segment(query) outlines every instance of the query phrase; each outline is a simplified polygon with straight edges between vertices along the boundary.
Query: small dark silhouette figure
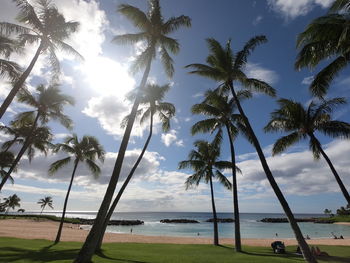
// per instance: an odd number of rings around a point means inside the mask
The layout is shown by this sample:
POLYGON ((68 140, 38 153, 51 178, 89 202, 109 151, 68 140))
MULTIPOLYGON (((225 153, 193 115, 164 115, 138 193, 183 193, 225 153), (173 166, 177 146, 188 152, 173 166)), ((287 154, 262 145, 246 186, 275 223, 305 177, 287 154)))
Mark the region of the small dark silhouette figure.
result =
POLYGON ((311 239, 309 235, 308 236, 307 234, 306 239, 310 240, 308 239, 311 239))
POLYGON ((200 233, 198 231, 197 236, 200 236, 200 233))
POLYGON ((278 233, 274 234, 277 236, 275 237, 278 237, 278 233))
POLYGON ((133 230, 131 227, 130 232, 131 235, 133 231, 133 230))

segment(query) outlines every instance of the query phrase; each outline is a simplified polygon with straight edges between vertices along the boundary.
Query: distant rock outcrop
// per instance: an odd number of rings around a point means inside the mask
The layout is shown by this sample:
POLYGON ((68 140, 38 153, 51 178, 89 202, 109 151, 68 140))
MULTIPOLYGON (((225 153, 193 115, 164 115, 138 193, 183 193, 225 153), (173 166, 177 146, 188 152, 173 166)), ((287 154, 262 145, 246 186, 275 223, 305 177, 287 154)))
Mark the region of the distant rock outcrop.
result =
POLYGON ((187 219, 163 219, 159 221, 162 223, 200 223, 199 221, 187 219))
MULTIPOLYGON (((143 225, 144 223, 144 221, 138 220, 110 220, 108 223, 108 225, 143 225)), ((94 223, 94 219, 85 219, 79 218, 79 224, 93 225, 92 224, 94 223)))
MULTIPOLYGON (((217 222, 222 223, 230 223, 235 222, 235 220, 231 218, 217 218, 217 222)), ((206 222, 214 222, 214 218, 211 218, 205 221, 206 222)))
MULTIPOLYGON (((295 220, 298 222, 305 222, 322 223, 334 223, 330 221, 328 221, 330 222, 316 218, 296 218, 295 220)), ((260 222, 273 223, 288 223, 288 219, 286 218, 264 218, 260 220, 260 222)))

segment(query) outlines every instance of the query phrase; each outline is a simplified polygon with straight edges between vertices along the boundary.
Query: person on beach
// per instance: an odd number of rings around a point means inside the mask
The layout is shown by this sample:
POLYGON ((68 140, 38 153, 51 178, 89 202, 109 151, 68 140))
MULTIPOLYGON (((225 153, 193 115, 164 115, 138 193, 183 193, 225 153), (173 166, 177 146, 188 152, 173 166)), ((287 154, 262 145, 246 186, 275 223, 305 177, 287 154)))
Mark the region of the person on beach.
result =
POLYGON ((308 236, 307 234, 306 239, 310 240, 308 239, 311 239, 309 235, 308 236))
POLYGON ((131 235, 133 231, 133 230, 131 227, 130 232, 131 235))

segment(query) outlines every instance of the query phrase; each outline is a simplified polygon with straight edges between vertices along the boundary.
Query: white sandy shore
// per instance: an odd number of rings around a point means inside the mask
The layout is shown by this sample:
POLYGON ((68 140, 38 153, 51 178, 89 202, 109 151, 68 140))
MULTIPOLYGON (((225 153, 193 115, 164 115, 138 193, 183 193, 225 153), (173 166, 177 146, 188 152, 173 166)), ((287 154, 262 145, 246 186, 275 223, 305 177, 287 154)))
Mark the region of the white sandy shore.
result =
MULTIPOLYGON (((0 221, 0 237, 13 237, 27 239, 39 239, 54 240, 58 226, 58 222, 46 221, 38 221, 23 219, 8 219, 0 221)), ((121 242, 144 243, 158 243, 181 244, 212 244, 212 238, 196 237, 181 237, 159 236, 149 236, 130 234, 124 234, 106 233, 104 240, 104 242, 121 242)), ((62 235, 62 241, 74 241, 83 242, 89 232, 87 231, 79 229, 79 225, 65 224, 62 235)), ((346 237, 345 239, 315 239, 307 240, 308 244, 319 245, 341 245, 350 246, 350 237, 346 237)), ((245 245, 256 246, 269 246, 276 239, 242 239, 242 243, 245 245)), ((220 238, 220 244, 233 244, 233 239, 225 238, 220 238)), ((278 239, 284 241, 286 245, 295 245, 298 243, 293 239, 278 239)))

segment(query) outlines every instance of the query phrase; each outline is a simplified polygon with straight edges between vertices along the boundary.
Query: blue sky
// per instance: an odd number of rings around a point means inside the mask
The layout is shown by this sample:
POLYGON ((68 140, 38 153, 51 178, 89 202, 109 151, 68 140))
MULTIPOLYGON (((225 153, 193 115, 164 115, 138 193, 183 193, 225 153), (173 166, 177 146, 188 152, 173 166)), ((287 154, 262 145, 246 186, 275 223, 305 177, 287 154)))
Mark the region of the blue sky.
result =
MULTIPOLYGON (((237 52, 252 36, 264 34, 268 39, 268 43, 259 46, 250 57, 246 70, 247 75, 267 81, 277 90, 278 97, 291 98, 306 104, 310 99, 308 88, 309 80, 324 64, 311 72, 306 69, 298 72, 293 69, 296 55, 296 37, 312 19, 325 14, 332 0, 282 0, 238 1, 222 0, 218 2, 208 0, 194 1, 180 1, 162 0, 161 4, 164 18, 185 14, 192 18, 192 28, 180 30, 173 35, 181 43, 181 52, 174 57, 176 71, 173 79, 168 79, 158 61, 154 61, 149 80, 160 85, 171 83, 172 87, 165 100, 175 104, 177 113, 169 132, 163 135, 158 124, 147 153, 118 207, 120 211, 210 211, 208 186, 201 183, 197 189, 185 191, 184 182, 190 171, 177 171, 178 161, 185 160, 194 140, 202 138, 209 139, 208 135, 190 136, 190 126, 202 118, 189 113, 192 105, 201 101, 203 93, 208 89, 216 87, 216 83, 197 76, 189 75, 184 66, 191 63, 204 63, 208 52, 205 39, 211 36, 224 44, 228 39, 232 39, 232 49, 237 52)), ((118 46, 111 43, 112 36, 136 31, 130 22, 115 12, 119 3, 128 3, 146 11, 147 1, 108 1, 59 0, 53 1, 68 20, 75 20, 81 23, 80 31, 73 36, 69 42, 85 57, 85 62, 80 62, 64 53, 58 55, 62 63, 62 90, 76 98, 76 106, 65 109, 75 122, 74 132, 81 136, 87 134, 96 136, 108 153, 99 179, 93 179, 83 164, 79 167, 69 203, 69 210, 96 211, 99 206, 112 170, 123 131, 120 127, 120 122, 130 109, 130 104, 123 96, 140 82, 140 74, 131 75, 128 69, 135 55, 145 46, 142 42, 134 46, 118 46)), ((268 159, 271 168, 294 212, 322 212, 326 207, 334 210, 345 202, 324 160, 314 162, 306 142, 297 145, 282 155, 271 158, 271 146, 280 134, 265 134, 262 129, 268 121, 270 112, 276 108, 275 99, 258 94, 252 100, 245 102, 244 106, 268 159)), ((2 198, 16 192, 22 199, 22 207, 27 210, 38 210, 37 200, 46 195, 53 195, 55 211, 61 209, 72 167, 68 166, 50 178, 46 173, 50 163, 65 156, 64 152, 46 157, 38 154, 31 165, 26 158, 22 160, 19 170, 14 174, 15 185, 8 184, 1 194, 2 198)), ((240 168, 244 172, 238 179, 241 212, 278 212, 282 211, 266 180, 253 148, 243 138, 238 138, 235 143, 240 168)), ((320 136, 321 140, 348 188, 350 187, 349 167, 350 144, 346 141, 333 140, 320 136)), ((123 179, 137 157, 147 135, 147 126, 136 125, 128 149, 122 174, 123 179)), ((38 62, 29 80, 31 90, 39 83, 47 83, 48 76, 44 55, 38 62)), ((348 96, 349 70, 345 70, 333 83, 329 96, 348 96)), ((232 197, 230 192, 215 184, 218 211, 232 211, 232 197)), ((11 1, 4 1, 0 13, 0 20, 13 22, 17 11, 11 1)), ((29 46, 25 55, 14 55, 12 59, 26 66, 36 47, 29 46)), ((8 123, 14 115, 26 109, 23 104, 13 103, 3 122, 8 123)), ((70 132, 55 123, 50 123, 59 141, 70 132)), ((347 105, 335 113, 336 118, 349 121, 347 105)), ((8 91, 6 80, 1 80, 0 96, 4 98, 8 91)), ((223 144, 222 159, 229 159, 229 149, 223 144)), ((7 140, 2 134, 0 140, 7 140)))

